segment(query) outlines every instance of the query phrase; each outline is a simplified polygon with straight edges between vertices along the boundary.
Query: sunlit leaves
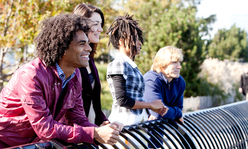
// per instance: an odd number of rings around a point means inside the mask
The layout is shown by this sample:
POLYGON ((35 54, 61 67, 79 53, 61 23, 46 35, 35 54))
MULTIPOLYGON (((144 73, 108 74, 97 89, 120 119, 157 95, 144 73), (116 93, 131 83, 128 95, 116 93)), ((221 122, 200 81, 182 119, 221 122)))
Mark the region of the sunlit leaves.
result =
POLYGON ((225 29, 219 29, 217 33, 212 40, 211 44, 209 46, 209 53, 208 53, 210 57, 217 58, 221 60, 228 59, 234 61, 243 60, 247 62, 248 61, 248 57, 247 38, 247 33, 234 25, 229 30, 225 29))

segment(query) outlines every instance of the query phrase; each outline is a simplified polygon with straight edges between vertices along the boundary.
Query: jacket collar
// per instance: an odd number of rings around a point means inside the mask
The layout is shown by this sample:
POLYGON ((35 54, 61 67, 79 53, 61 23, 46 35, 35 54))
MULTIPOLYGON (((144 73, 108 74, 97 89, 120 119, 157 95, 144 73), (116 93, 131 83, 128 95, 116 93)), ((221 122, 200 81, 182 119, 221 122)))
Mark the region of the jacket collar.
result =
POLYGON ((57 69, 55 65, 53 66, 48 67, 44 61, 45 60, 43 60, 39 58, 36 58, 40 60, 39 61, 45 66, 43 67, 50 68, 51 68, 52 71, 57 77, 58 78, 60 79, 59 75, 57 71, 57 69))

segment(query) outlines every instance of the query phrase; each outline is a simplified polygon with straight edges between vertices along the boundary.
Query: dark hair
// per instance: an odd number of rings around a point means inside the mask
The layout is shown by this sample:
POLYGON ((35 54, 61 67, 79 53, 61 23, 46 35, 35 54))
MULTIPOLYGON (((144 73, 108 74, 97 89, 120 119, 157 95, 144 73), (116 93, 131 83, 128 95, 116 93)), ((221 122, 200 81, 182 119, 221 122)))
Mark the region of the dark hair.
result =
POLYGON ((35 39, 36 49, 36 53, 38 57, 44 61, 47 66, 54 66, 56 62, 60 59, 61 59, 65 52, 65 50, 67 50, 77 31, 81 30, 87 33, 92 25, 93 24, 91 20, 87 19, 82 19, 79 15, 71 14, 61 14, 54 17, 48 18, 41 22, 41 30, 37 37, 35 39))
MULTIPOLYGON (((83 17, 90 18, 94 12, 98 13, 101 16, 102 22, 101 26, 103 27, 104 25, 104 16, 101 10, 100 9, 88 4, 82 3, 84 4, 80 4, 75 7, 73 11, 73 13, 79 15, 83 17)), ((92 49, 92 51, 90 53, 90 57, 93 58, 94 56, 94 54, 96 54, 97 43, 90 43, 90 45, 92 49)))
POLYGON ((119 40, 121 39, 125 40, 124 45, 124 47, 126 47, 126 43, 130 49, 130 58, 134 57, 134 53, 137 52, 136 45, 137 36, 142 43, 143 45, 142 28, 138 26, 138 24, 137 20, 133 20, 133 15, 126 14, 125 16, 118 16, 115 21, 111 24, 106 34, 108 34, 110 33, 108 45, 111 43, 114 47, 114 48, 119 49, 119 40))

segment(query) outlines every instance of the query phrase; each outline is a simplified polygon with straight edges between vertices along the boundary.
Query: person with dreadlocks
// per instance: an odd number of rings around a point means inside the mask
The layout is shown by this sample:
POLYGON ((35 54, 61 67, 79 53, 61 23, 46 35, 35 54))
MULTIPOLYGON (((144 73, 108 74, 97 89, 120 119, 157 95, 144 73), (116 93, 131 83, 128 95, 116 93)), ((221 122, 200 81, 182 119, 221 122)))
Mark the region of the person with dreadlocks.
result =
POLYGON ((144 79, 142 74, 137 67, 134 61, 135 56, 139 54, 141 50, 141 46, 143 42, 142 33, 141 27, 138 26, 138 22, 132 18, 134 17, 127 14, 123 16, 118 16, 114 22, 111 25, 106 33, 106 34, 110 34, 108 46, 111 42, 114 48, 118 49, 118 53, 114 60, 108 65, 107 70, 107 79, 113 99, 112 109, 109 118, 110 121, 118 121, 126 125, 134 124, 135 123, 139 123, 148 119, 148 114, 146 109, 149 109, 162 115, 166 114, 166 109, 163 104, 161 100, 155 100, 151 102, 145 102, 143 98, 143 94, 145 89, 145 84, 144 79))
POLYGON ((71 143, 77 143, 84 142, 92 144, 105 143, 112 145, 119 139, 119 132, 116 125, 108 124, 99 127, 95 124, 91 124, 85 114, 83 106, 83 101, 81 96, 82 90, 80 73, 78 67, 87 67, 89 64, 89 56, 91 49, 89 45, 89 41, 86 35, 92 25, 92 21, 84 19, 77 15, 73 14, 62 14, 57 16, 49 18, 43 21, 41 27, 41 31, 35 39, 37 58, 19 68, 13 75, 10 81, 3 89, 0 95, 0 148, 10 147, 42 140, 54 140, 56 139, 71 143), (64 116, 68 121, 65 123, 60 123, 64 116))

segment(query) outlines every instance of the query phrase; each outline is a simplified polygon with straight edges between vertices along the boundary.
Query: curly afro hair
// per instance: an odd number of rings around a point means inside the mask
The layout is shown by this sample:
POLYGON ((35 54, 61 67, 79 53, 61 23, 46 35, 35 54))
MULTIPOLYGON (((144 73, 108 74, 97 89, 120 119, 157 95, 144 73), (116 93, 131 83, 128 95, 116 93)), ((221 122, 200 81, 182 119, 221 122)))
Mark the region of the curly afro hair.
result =
MULTIPOLYGON (((112 44, 114 48, 119 49, 119 40, 122 39, 126 40, 126 44, 130 47, 130 56, 133 60, 135 56, 134 57, 135 52, 137 52, 136 48, 136 44, 137 36, 142 43, 143 45, 143 40, 142 33, 143 35, 142 28, 138 26, 138 24, 137 20, 133 20, 133 15, 126 14, 125 16, 118 16, 115 21, 111 24, 108 30, 105 34, 109 34, 110 33, 108 45, 111 43, 112 44)), ((124 42, 124 47, 126 47, 125 43, 124 42)))
POLYGON ((59 59, 61 59, 65 52, 68 48, 71 42, 78 31, 81 30, 87 33, 92 25, 93 24, 91 20, 89 19, 85 19, 78 15, 74 14, 61 14, 54 17, 48 18, 41 22, 41 30, 37 37, 35 38, 36 52, 37 57, 38 57, 44 61, 47 66, 54 66, 59 59))

